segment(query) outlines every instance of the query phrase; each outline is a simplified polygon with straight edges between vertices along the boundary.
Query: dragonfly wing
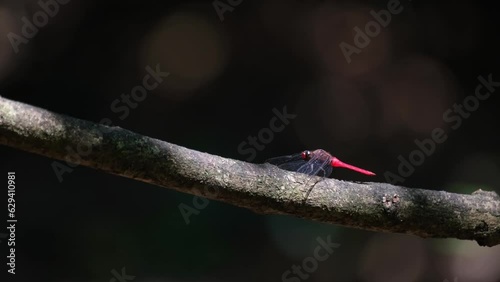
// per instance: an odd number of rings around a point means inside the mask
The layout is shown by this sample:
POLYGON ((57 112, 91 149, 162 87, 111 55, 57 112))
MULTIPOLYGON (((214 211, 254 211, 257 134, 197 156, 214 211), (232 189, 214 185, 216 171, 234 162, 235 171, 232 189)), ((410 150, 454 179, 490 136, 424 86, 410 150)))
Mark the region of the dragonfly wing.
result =
POLYGON ((317 175, 323 177, 329 177, 331 174, 333 170, 333 167, 329 165, 328 165, 326 166, 325 166, 321 169, 320 170, 317 175))
POLYGON ((316 175, 320 176, 327 177, 331 174, 333 169, 330 163, 330 157, 325 155, 320 153, 313 155, 313 157, 307 161, 302 158, 302 153, 290 155, 271 158, 266 160, 265 162, 278 166, 281 169, 289 171, 293 171, 310 175, 316 175))
POLYGON ((278 168, 289 171, 296 171, 306 163, 307 163, 306 161, 301 159, 302 160, 291 161, 278 165, 278 168))
POLYGON ((315 175, 326 176, 330 174, 331 174, 330 158, 326 158, 322 159, 317 156, 312 158, 298 169, 295 171, 302 173, 310 175, 315 175))
POLYGON ((266 160, 265 162, 268 163, 278 166, 282 165, 286 163, 300 161, 305 162, 302 158, 301 154, 295 154, 291 155, 283 156, 271 158, 266 160))

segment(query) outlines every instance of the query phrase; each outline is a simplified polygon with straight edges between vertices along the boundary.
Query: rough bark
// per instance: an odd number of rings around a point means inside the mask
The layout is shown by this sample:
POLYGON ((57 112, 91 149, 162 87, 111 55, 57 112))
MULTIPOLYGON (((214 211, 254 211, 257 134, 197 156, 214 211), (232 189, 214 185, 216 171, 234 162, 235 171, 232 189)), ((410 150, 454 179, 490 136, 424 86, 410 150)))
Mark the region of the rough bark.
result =
POLYGON ((383 183, 356 183, 305 175, 281 170, 269 164, 252 164, 192 150, 142 135, 117 127, 110 127, 57 114, 35 107, 0 97, 0 143, 9 146, 63 161, 64 166, 67 161, 98 169, 102 171, 145 182, 190 194, 224 202, 265 214, 285 214, 318 221, 375 231, 413 234, 424 238, 453 238, 475 240, 482 246, 500 245, 500 198, 496 193, 478 190, 470 195, 401 187, 383 183), (305 200, 305 195, 312 188, 310 195, 305 200))

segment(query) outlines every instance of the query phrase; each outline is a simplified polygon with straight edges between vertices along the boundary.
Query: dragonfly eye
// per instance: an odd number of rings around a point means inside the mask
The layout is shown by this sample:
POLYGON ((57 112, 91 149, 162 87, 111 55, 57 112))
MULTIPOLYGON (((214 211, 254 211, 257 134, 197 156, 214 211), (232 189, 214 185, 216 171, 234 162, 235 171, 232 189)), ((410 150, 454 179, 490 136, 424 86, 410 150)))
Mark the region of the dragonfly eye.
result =
POLYGON ((305 151, 303 151, 301 155, 302 159, 307 160, 309 160, 311 155, 311 152, 307 150, 305 151))

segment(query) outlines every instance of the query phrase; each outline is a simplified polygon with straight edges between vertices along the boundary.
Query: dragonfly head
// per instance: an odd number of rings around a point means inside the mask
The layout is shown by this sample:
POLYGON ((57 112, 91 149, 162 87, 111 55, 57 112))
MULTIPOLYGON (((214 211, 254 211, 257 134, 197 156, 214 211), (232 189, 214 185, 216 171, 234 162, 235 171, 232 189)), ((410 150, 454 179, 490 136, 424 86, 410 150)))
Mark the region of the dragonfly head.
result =
POLYGON ((306 150, 301 153, 301 158, 304 160, 309 160, 311 157, 311 152, 308 150, 306 150))

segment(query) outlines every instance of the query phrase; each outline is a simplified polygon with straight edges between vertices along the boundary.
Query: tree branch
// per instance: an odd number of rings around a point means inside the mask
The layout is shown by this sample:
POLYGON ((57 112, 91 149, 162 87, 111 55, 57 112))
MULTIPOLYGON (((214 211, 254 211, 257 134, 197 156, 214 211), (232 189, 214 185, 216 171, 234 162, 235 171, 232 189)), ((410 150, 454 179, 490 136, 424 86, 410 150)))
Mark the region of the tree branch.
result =
POLYGON ((199 196, 246 208, 262 214, 286 214, 313 220, 369 230, 413 234, 421 237, 452 238, 475 240, 481 245, 490 246, 500 244, 500 198, 496 193, 478 190, 470 195, 420 189, 411 189, 383 183, 356 183, 305 175, 281 170, 268 164, 252 164, 195 151, 142 135, 117 127, 110 127, 73 118, 0 97, 0 144, 6 145, 52 158, 84 165, 110 173, 199 196), (304 196, 313 188, 306 200, 304 196))

